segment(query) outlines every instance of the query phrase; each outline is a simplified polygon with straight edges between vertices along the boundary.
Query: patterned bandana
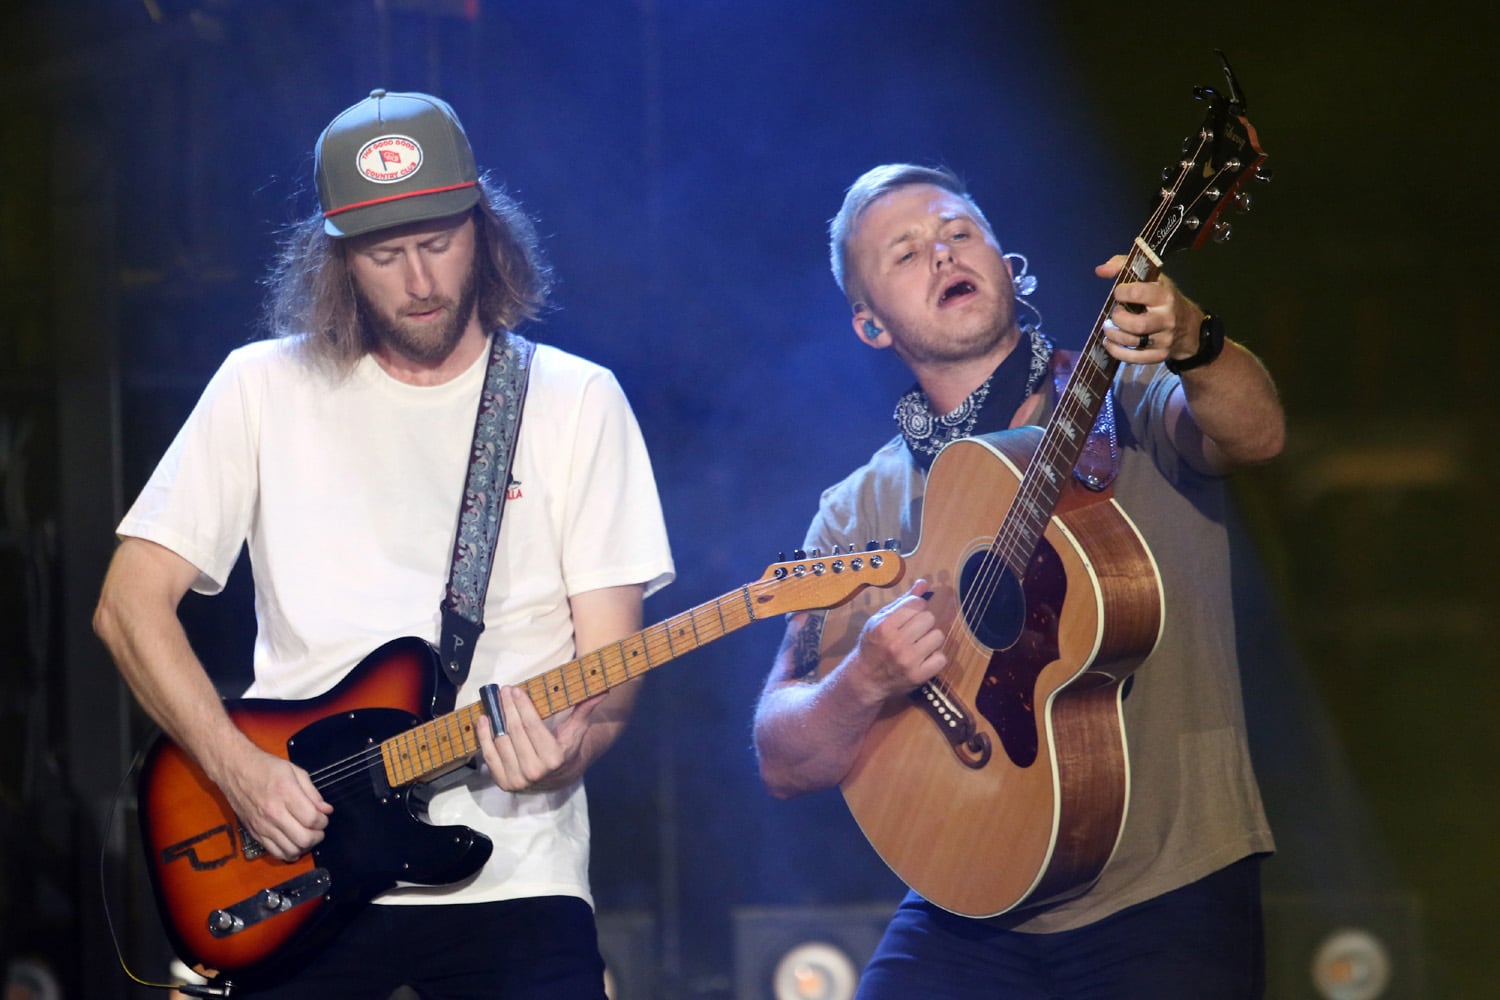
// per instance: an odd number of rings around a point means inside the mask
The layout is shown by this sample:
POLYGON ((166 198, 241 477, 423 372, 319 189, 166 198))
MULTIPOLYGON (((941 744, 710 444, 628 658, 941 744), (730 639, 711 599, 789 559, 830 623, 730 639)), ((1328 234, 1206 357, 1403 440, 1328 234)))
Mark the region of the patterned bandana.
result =
POLYGON ((991 375, 954 410, 939 416, 933 415, 927 395, 916 385, 898 399, 894 414, 913 460, 926 471, 942 447, 954 440, 1007 428, 1017 408, 1037 389, 1047 372, 1054 344, 1038 330, 1027 327, 1022 329, 1022 339, 991 375))

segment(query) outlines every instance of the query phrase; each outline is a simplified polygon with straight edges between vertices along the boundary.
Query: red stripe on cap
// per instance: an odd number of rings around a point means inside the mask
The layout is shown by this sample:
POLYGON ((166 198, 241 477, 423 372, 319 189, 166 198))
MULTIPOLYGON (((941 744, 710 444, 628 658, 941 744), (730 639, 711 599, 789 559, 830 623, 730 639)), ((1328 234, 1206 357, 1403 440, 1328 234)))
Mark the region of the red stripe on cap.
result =
POLYGON ((477 182, 472 181, 457 184, 391 195, 352 204, 324 212, 324 217, 329 218, 348 211, 418 196, 440 193, 476 186, 477 182))

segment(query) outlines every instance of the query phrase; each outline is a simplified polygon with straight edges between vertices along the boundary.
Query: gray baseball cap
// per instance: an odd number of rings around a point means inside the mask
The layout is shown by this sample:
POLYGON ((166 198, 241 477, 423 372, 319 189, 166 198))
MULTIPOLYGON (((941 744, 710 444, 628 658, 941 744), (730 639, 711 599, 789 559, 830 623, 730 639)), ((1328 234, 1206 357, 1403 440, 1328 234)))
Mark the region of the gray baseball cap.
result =
POLYGON ((452 108, 444 101, 422 93, 376 90, 366 99, 338 114, 321 134, 315 148, 315 176, 326 233, 336 238, 351 237, 408 223, 454 216, 473 207, 479 199, 478 176, 471 145, 452 108))

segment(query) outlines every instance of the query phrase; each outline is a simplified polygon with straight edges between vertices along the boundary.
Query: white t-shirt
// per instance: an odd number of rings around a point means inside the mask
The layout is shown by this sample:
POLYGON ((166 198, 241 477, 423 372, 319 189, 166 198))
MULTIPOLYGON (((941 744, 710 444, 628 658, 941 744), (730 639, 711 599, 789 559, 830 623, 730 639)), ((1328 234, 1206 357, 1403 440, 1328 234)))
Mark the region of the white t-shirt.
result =
MULTIPOLYGON (((392 379, 367 355, 345 379, 334 379, 305 362, 287 341, 262 341, 235 350, 220 368, 117 531, 150 540, 175 551, 201 571, 193 589, 210 594, 220 591, 242 547, 247 545, 253 570, 257 624, 253 682, 245 696, 300 700, 325 692, 382 642, 408 634, 436 641, 487 352, 458 377, 440 386, 417 387, 392 379)), ((613 585, 644 584, 648 595, 672 580, 674 571, 654 479, 638 425, 619 385, 607 369, 554 348, 537 346, 485 608, 486 625, 457 705, 475 702, 480 685, 517 683, 575 657, 568 596, 613 585)), ((438 888, 400 887, 379 897, 384 902, 472 902, 557 894, 589 899, 587 806, 582 784, 554 793, 516 795, 499 790, 483 767, 446 780, 427 808, 433 823, 471 826, 489 835, 496 847, 484 870, 463 884, 438 888)))

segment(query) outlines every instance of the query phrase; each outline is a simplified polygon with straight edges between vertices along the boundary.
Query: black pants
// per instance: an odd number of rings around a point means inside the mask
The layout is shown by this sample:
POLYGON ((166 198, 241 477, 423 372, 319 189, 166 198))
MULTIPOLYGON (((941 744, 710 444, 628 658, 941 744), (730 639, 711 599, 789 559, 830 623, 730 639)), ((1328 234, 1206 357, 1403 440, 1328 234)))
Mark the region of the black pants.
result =
POLYGON ((585 901, 568 895, 466 905, 369 905, 286 983, 254 991, 234 991, 234 1000, 386 1000, 398 986, 410 986, 425 1000, 604 1000, 603 969, 592 910, 585 901))
POLYGON ((860 982, 858 1000, 1163 1000, 1260 1000, 1264 993, 1264 944, 1260 891, 1260 857, 1250 857, 1188 885, 1076 930, 1049 934, 1030 934, 1002 929, 983 921, 954 916, 912 894, 900 905, 860 982))

